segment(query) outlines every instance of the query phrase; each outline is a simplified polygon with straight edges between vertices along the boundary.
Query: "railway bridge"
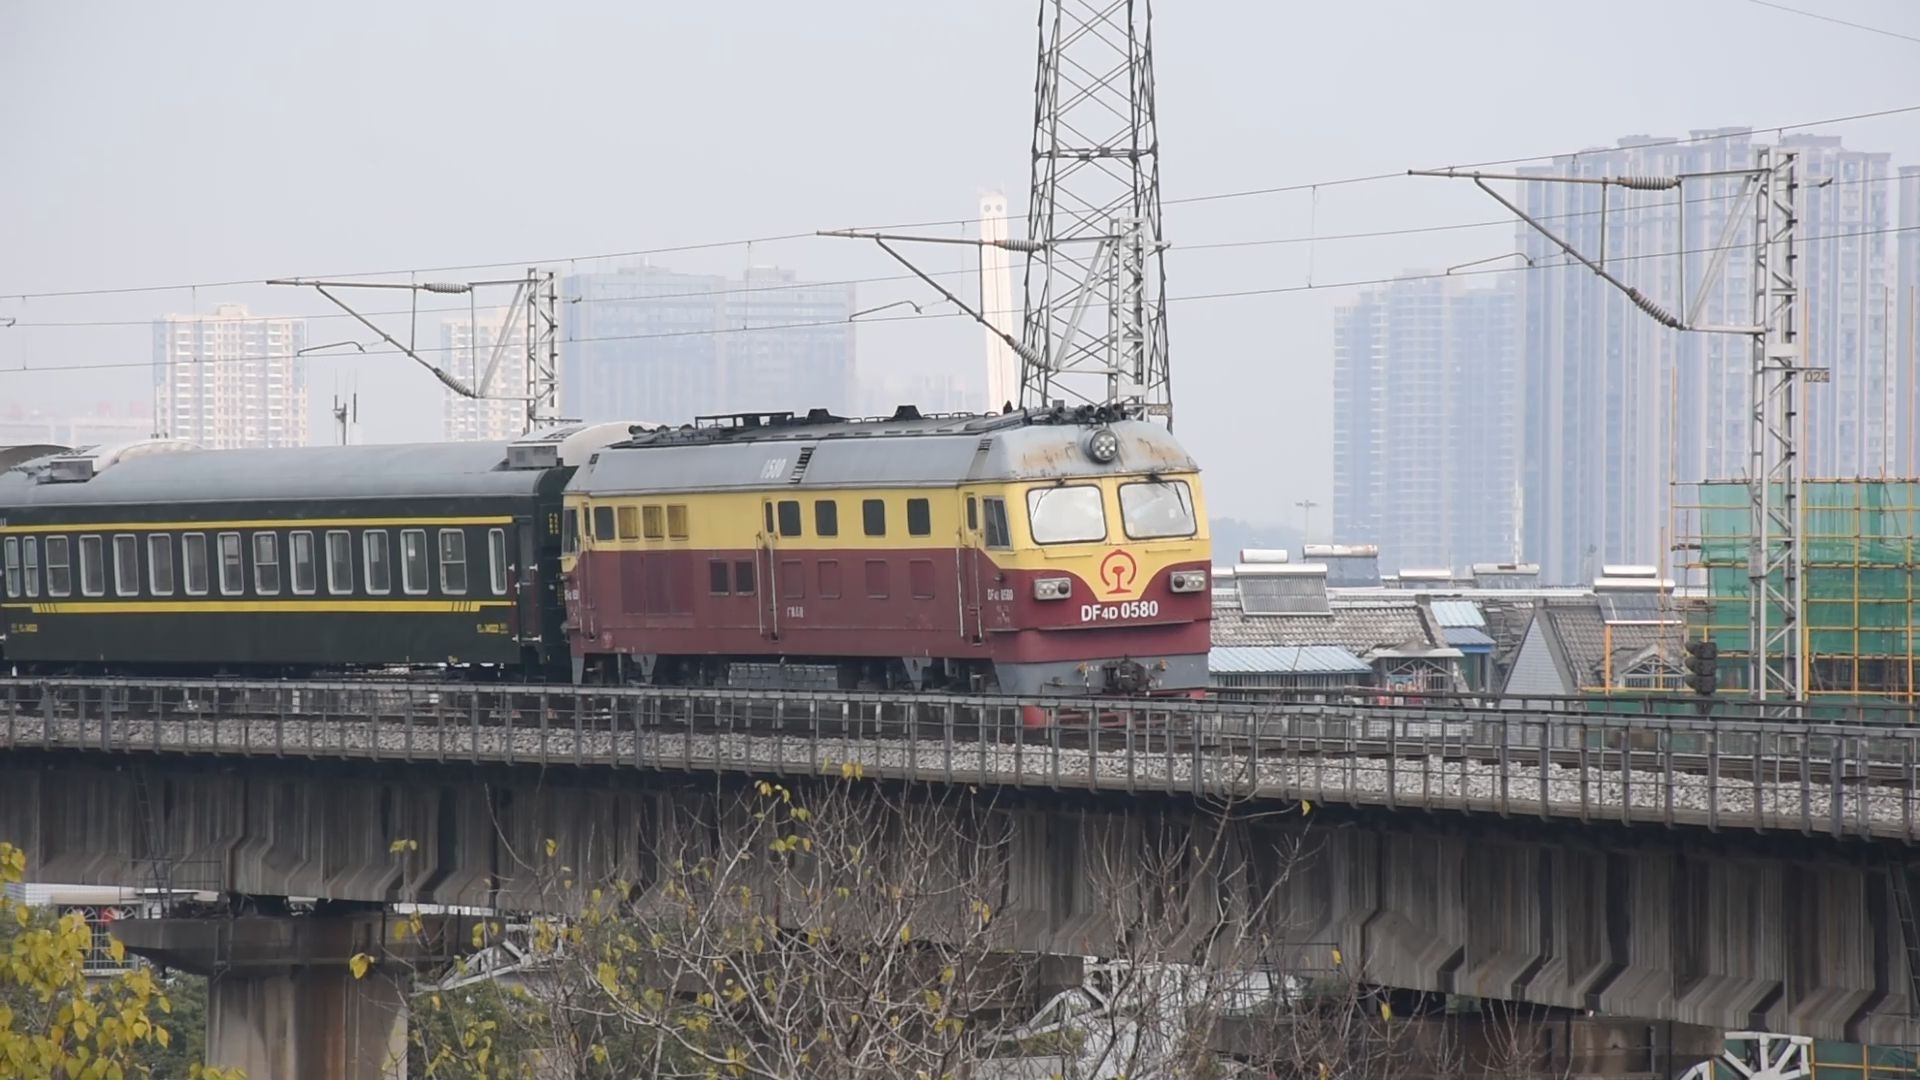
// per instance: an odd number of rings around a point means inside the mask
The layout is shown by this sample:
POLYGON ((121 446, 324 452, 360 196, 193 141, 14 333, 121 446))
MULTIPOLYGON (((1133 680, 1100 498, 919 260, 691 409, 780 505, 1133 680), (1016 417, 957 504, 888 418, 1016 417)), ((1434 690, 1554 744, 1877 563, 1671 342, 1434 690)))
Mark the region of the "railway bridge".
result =
MULTIPOLYGON (((72 883, 147 884, 258 898, 304 897, 376 907, 401 900, 463 908, 531 910, 544 902, 514 854, 556 837, 569 866, 638 881, 645 848, 665 832, 692 827, 727 789, 765 779, 854 774, 879 785, 988 796, 1009 837, 1003 914, 1022 953, 1098 956, 1111 933, 1087 887, 1094 865, 1145 834, 1224 816, 1253 864, 1286 850, 1312 853, 1283 876, 1284 933, 1302 947, 1336 945, 1369 982, 1708 1026, 1886 1043, 1920 1043, 1920 952, 1911 899, 1920 823, 1920 729, 1868 724, 1782 724, 1744 715, 1619 715, 1530 702, 1366 705, 1341 700, 1100 705, 996 698, 359 682, 0 681, 0 835, 26 847, 39 877, 72 883), (388 850, 398 836, 419 843, 403 868, 388 850)), ((213 1052, 255 1076, 375 1076, 405 1030, 400 987, 352 984, 344 960, 368 944, 368 921, 253 917, 226 927, 167 920, 125 928, 129 944, 177 964, 217 971, 213 1052)), ((1188 892, 1203 898, 1220 883, 1195 879, 1188 892)))

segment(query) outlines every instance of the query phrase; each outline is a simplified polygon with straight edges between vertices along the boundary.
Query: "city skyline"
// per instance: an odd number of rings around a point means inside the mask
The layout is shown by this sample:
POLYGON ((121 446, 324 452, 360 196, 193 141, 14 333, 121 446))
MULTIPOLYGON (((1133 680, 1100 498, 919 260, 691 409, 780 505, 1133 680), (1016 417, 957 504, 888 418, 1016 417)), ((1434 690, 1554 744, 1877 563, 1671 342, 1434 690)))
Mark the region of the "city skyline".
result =
POLYGON ((173 314, 153 323, 154 430, 163 436, 192 442, 209 449, 298 447, 308 445, 308 391, 300 352, 305 346, 305 320, 252 316, 244 304, 220 303, 208 314, 173 314))

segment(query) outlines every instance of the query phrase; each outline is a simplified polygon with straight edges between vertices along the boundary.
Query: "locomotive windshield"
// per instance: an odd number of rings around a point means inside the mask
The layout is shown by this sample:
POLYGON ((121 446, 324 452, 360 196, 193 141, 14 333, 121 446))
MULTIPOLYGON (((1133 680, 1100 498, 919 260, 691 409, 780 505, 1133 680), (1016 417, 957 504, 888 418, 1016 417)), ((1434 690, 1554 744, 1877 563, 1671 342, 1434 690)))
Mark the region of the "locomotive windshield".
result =
POLYGON ((1190 490, 1185 480, 1160 481, 1122 484, 1119 489, 1124 529, 1128 537, 1136 540, 1193 536, 1198 529, 1190 490))
POLYGON ((1028 493, 1028 506, 1031 532, 1035 542, 1042 544, 1100 541, 1105 539, 1107 532, 1102 494, 1098 487, 1086 485, 1033 488, 1028 493))

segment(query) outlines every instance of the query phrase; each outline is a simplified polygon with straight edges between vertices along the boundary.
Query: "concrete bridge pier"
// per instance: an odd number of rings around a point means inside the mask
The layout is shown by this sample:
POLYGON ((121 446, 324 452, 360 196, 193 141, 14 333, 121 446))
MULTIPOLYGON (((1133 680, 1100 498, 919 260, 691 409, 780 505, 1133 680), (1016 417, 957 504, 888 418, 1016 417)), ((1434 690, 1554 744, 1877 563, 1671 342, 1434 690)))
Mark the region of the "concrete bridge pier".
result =
POLYGON ((249 1080, 405 1080, 408 1039, 406 991, 418 963, 438 962, 451 920, 436 920, 423 938, 396 932, 394 917, 373 913, 344 916, 255 916, 123 920, 112 931, 130 951, 162 965, 210 977, 207 1065, 242 1068, 249 1080), (360 953, 375 959, 363 978, 355 978, 349 961, 360 953))

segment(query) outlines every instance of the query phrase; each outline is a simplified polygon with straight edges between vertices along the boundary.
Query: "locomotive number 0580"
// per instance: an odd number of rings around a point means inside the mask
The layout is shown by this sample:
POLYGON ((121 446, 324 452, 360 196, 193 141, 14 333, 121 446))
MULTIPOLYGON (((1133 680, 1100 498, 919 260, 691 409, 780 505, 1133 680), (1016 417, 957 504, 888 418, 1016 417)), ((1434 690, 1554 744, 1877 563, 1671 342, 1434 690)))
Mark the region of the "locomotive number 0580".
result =
POLYGON ((1158 617, 1159 602, 1152 600, 1140 600, 1107 605, 1097 604, 1087 604, 1081 606, 1081 622, 1100 622, 1158 617))

